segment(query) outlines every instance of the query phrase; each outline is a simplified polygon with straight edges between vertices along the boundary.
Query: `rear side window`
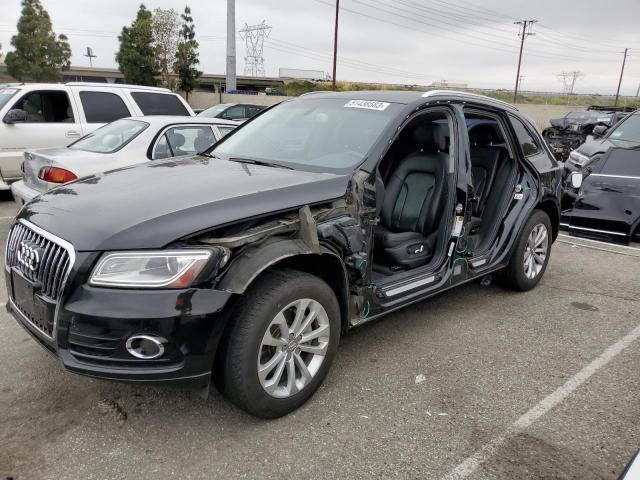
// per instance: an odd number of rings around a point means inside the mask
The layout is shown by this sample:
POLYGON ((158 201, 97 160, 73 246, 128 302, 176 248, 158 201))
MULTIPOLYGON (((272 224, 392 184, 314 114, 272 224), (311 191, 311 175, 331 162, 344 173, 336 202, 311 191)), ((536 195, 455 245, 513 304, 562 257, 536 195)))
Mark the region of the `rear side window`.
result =
POLYGON ((223 114, 223 118, 234 120, 239 120, 247 118, 247 115, 244 106, 235 106, 230 108, 223 114))
POLYGON ((155 147, 152 157, 154 159, 159 159, 189 155, 200 153, 210 148, 216 141, 211 126, 182 126, 169 128, 161 137, 155 147))
POLYGON ((640 159, 637 150, 620 148, 611 148, 607 154, 607 159, 602 169, 602 173, 607 175, 640 177, 640 159))
POLYGON ((27 123, 74 123, 74 117, 69 98, 66 92, 62 91, 35 91, 27 94, 20 99, 12 108, 23 110, 27 113, 27 123))
POLYGON ((133 92, 131 95, 144 115, 172 115, 189 116, 190 114, 184 105, 176 95, 170 94, 165 94, 146 92, 133 92))
POLYGON ((118 95, 106 92, 92 92, 84 91, 79 94, 85 114, 87 123, 108 123, 131 115, 123 101, 118 95))
POLYGON ((235 127, 229 126, 217 126, 218 130, 220 133, 221 138, 225 136, 233 130, 234 130, 235 127))
POLYGON ((545 171, 553 168, 557 163, 550 157, 542 146, 539 140, 522 121, 510 115, 510 120, 523 153, 526 158, 535 166, 538 171, 545 171))

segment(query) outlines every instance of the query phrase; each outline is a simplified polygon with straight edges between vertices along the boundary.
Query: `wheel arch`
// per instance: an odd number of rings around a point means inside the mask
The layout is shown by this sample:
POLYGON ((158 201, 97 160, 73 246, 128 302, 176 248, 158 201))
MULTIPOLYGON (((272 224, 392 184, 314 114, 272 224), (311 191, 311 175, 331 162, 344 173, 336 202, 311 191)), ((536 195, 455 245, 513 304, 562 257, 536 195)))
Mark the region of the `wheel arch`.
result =
POLYGON ((552 230, 552 239, 555 241, 559 233, 560 221, 560 215, 559 206, 553 200, 547 199, 539 203, 536 207, 536 209, 543 211, 547 214, 551 222, 552 230))
POLYGON ((349 324, 350 312, 348 275, 343 261, 337 254, 322 245, 319 252, 312 250, 303 240, 281 240, 252 248, 243 253, 232 263, 227 271, 221 278, 216 288, 241 295, 260 277, 269 271, 280 268, 287 268, 302 271, 317 276, 327 283, 335 294, 339 304, 341 315, 341 324, 344 331, 349 324))

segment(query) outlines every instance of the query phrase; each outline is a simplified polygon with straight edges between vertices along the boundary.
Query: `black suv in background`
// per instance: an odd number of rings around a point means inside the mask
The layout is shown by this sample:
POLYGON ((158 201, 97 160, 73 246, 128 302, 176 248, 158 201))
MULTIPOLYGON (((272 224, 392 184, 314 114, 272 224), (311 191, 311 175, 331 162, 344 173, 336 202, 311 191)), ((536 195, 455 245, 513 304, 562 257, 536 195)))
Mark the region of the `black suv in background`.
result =
POLYGON ((219 104, 204 110, 198 113, 198 116, 202 116, 212 118, 220 118, 229 120, 244 121, 254 116, 266 108, 265 106, 248 104, 219 104))
POLYGON ((327 375, 343 331, 448 289, 493 273, 514 289, 531 290, 543 277, 559 227, 560 170, 533 124, 507 103, 465 93, 434 92, 357 92, 308 94, 266 110, 225 137, 208 153, 183 160, 160 161, 80 179, 38 197, 21 210, 10 232, 6 256, 7 306, 20 324, 72 372, 121 381, 194 382, 207 386, 211 378, 222 392, 239 407, 261 417, 277 417, 294 410, 309 398, 327 375))

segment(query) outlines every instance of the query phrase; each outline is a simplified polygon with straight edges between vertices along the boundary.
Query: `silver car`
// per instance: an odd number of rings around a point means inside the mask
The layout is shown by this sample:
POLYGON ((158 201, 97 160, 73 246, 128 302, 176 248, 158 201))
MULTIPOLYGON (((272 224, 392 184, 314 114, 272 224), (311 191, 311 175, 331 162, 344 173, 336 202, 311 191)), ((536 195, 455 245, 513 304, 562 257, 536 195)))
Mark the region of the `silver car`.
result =
POLYGON ((24 154, 24 161, 22 166, 23 180, 13 183, 11 188, 14 199, 21 206, 33 198, 61 184, 92 174, 154 160, 191 155, 203 152, 239 125, 239 122, 215 118, 198 117, 151 116, 142 118, 124 118, 106 125, 66 147, 34 150, 27 150, 24 154))

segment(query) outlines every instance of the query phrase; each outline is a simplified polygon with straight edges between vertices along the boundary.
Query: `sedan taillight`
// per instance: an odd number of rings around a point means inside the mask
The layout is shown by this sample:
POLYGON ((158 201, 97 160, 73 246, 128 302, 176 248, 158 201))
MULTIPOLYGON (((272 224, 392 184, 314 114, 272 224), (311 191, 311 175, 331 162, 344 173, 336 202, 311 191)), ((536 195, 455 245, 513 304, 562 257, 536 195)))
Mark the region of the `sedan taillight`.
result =
POLYGON ((65 169, 60 168, 56 167, 43 167, 39 172, 38 177, 42 180, 52 183, 65 183, 69 182, 78 178, 74 173, 65 169))

